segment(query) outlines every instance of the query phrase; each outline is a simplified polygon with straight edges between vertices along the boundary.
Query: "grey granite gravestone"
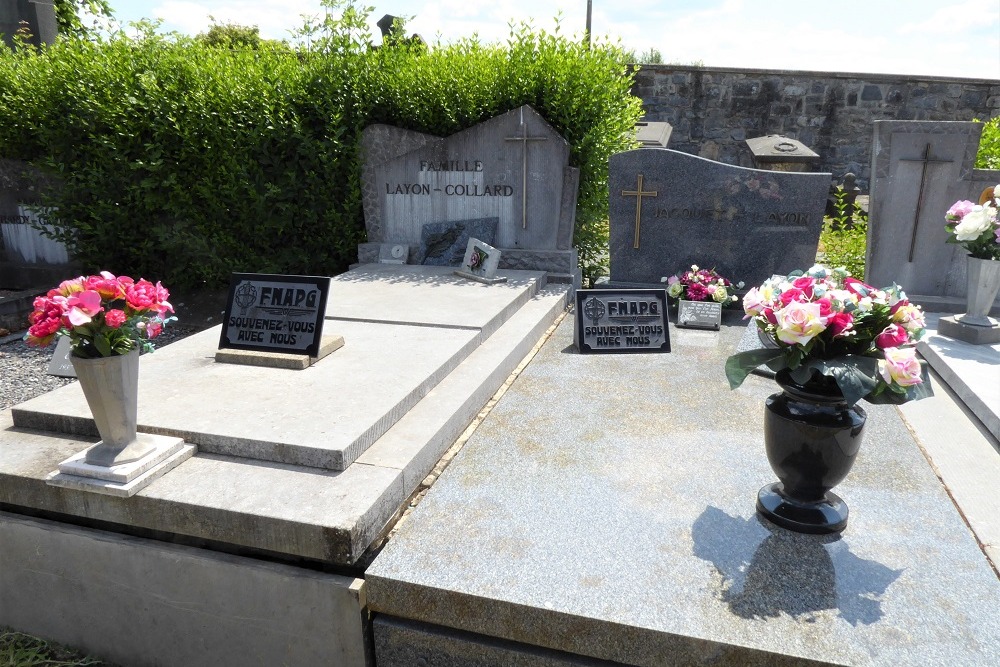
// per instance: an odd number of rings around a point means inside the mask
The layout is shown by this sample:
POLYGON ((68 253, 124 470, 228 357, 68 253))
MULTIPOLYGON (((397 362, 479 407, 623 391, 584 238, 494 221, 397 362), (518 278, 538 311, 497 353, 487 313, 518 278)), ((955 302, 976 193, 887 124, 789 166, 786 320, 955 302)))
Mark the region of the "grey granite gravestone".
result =
POLYGON ((732 166, 671 150, 638 149, 613 155, 609 164, 611 285, 660 285, 660 278, 695 264, 713 268, 734 282, 743 281, 750 287, 775 274, 808 268, 814 263, 831 176, 827 174, 771 172, 732 166))
MULTIPOLYGON (((944 215, 957 200, 977 201, 982 190, 1000 182, 1000 171, 974 169, 983 124, 974 122, 876 121, 873 139, 869 225, 866 256, 866 282, 878 286, 896 283, 903 286, 911 300, 930 310, 942 312, 963 312, 965 307, 967 253, 961 246, 947 243, 944 215)), ((1000 308, 1000 299, 993 307, 1000 308)))
POLYGON ((363 165, 362 183, 367 242, 359 245, 359 263, 377 262, 380 243, 407 244, 417 254, 425 225, 488 218, 498 219, 495 240, 484 239, 502 250, 501 268, 543 270, 553 275, 578 279, 577 255, 572 243, 580 171, 569 166, 570 145, 535 111, 526 105, 451 136, 442 138, 384 125, 373 125, 364 130, 362 138, 363 165))
POLYGON ((0 33, 5 44, 13 47, 15 34, 20 29, 24 28, 30 36, 28 42, 35 46, 54 43, 58 31, 54 3, 50 0, 9 0, 0 5, 0 33))

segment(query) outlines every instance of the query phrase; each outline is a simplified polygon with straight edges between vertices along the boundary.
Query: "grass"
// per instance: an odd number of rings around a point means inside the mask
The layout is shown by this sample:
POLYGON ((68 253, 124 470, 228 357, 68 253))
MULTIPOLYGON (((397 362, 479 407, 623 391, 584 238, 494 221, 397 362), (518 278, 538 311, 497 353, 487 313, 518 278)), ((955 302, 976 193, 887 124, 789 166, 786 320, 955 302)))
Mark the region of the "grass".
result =
POLYGON ((0 667, 114 667, 112 665, 82 654, 70 648, 5 628, 0 628, 0 667))

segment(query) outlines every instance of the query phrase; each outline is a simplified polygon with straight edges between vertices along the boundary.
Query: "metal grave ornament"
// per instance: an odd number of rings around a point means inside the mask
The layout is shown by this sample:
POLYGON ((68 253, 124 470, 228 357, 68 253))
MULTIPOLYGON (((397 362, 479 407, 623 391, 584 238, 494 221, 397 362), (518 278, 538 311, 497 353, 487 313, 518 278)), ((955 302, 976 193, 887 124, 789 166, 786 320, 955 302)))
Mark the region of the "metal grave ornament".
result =
POLYGON ((455 275, 489 284, 493 284, 507 281, 506 277, 497 277, 496 273, 500 259, 501 251, 474 237, 469 239, 461 267, 455 271, 455 275))
POLYGON ((230 291, 219 345, 220 349, 229 349, 296 354, 304 354, 314 358, 319 355, 322 331, 330 285, 330 277, 233 273, 231 278, 230 291))
POLYGON ((574 334, 574 341, 580 353, 623 353, 670 352, 666 294, 665 289, 581 289, 576 291, 576 324, 574 334))

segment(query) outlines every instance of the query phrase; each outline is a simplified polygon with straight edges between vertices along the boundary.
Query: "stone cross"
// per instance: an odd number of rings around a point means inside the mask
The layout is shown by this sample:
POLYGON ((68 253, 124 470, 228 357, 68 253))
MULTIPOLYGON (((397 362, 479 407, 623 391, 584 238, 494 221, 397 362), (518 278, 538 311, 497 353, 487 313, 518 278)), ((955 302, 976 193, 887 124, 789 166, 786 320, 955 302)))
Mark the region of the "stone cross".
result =
POLYGON ((633 249, 640 249, 641 204, 643 196, 653 197, 657 197, 659 193, 655 190, 651 191, 643 191, 643 174, 639 173, 637 177, 637 186, 636 190, 622 190, 622 196, 636 196, 636 207, 634 241, 633 249))
POLYGON ((918 162, 922 163, 922 170, 912 229, 908 255, 908 261, 912 263, 917 237, 918 227, 922 204, 924 197, 925 184, 928 165, 931 163, 950 163, 954 161, 929 157, 931 145, 928 141, 926 144, 921 158, 900 158, 899 162, 918 162))
POLYGON ((545 141, 548 137, 540 136, 529 136, 527 126, 524 122, 522 110, 520 125, 522 132, 521 136, 505 137, 505 141, 517 141, 522 142, 522 214, 522 229, 526 229, 527 193, 528 159, 528 141, 545 141))

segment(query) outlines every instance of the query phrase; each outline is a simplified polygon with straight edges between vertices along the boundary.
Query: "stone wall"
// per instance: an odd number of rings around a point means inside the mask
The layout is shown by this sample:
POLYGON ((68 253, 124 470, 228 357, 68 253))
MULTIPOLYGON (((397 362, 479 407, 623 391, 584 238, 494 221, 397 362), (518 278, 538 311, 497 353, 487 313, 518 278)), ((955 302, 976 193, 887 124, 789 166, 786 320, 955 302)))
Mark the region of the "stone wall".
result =
POLYGON ((643 65, 636 76, 632 92, 643 101, 646 122, 666 121, 673 126, 669 148, 731 164, 754 167, 746 139, 777 133, 800 141, 820 155, 815 171, 831 171, 838 183, 846 172, 854 172, 863 191, 868 191, 874 120, 916 120, 949 121, 987 120, 1000 114, 1000 80, 987 80, 899 75, 885 75, 660 65, 643 65))

